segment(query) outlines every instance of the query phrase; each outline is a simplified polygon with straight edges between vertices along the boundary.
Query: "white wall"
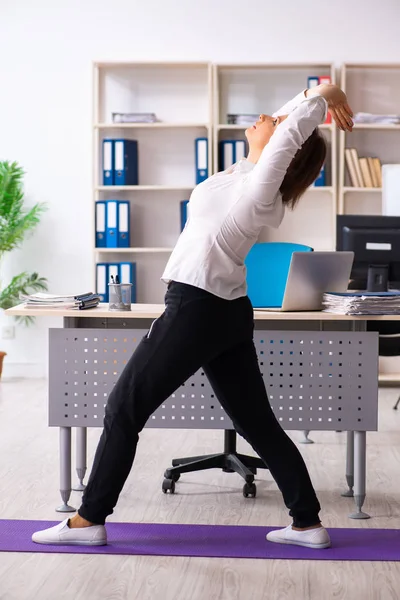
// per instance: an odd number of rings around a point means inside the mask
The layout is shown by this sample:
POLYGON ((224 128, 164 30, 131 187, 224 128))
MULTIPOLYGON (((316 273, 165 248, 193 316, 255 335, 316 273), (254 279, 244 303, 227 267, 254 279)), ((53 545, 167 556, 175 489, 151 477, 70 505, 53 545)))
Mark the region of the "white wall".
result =
MULTIPOLYGON (((0 4, 0 159, 16 160, 26 168, 26 203, 45 201, 49 209, 34 237, 6 259, 1 275, 3 280, 22 270, 37 270, 49 279, 51 291, 64 292, 86 289, 91 273, 91 242, 89 232, 91 199, 91 60, 210 60, 216 62, 330 62, 400 62, 400 4, 399 0, 382 0, 376 2, 361 0, 290 0, 280 3, 263 0, 168 0, 129 1, 125 0, 56 0, 4 0, 0 4)), ((45 375, 47 368, 47 327, 57 325, 59 320, 40 319, 29 331, 18 326, 16 340, 0 340, 0 348, 8 352, 4 375, 45 375)), ((2 315, 0 327, 7 319, 2 315)))

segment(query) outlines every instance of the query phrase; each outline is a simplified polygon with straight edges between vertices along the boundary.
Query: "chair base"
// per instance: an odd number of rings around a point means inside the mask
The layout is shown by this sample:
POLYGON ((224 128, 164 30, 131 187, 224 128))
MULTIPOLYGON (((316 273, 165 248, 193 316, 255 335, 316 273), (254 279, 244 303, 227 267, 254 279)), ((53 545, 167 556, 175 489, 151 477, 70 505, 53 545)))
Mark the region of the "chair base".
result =
POLYGON ((224 452, 217 454, 174 459, 172 459, 172 467, 167 469, 164 474, 165 477, 162 488, 164 493, 174 493, 175 489, 175 482, 179 480, 181 474, 185 473, 218 468, 228 473, 236 472, 245 480, 245 484, 243 488, 243 495, 246 497, 255 497, 256 493, 256 487, 254 483, 254 477, 257 473, 258 468, 268 468, 260 458, 248 456, 237 453, 236 448, 236 444, 237 438, 235 430, 225 430, 224 435, 224 452))

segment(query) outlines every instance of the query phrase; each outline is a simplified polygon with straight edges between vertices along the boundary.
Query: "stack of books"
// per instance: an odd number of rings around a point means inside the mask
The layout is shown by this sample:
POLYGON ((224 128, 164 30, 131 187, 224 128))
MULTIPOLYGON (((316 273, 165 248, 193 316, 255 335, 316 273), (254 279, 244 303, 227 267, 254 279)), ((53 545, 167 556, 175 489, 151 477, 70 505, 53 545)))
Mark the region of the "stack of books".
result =
POLYGON ((356 148, 346 148, 345 153, 346 163, 350 178, 351 184, 354 187, 377 188, 382 187, 382 166, 379 158, 375 157, 359 157, 356 148))
POLYGON ((100 296, 91 292, 89 293, 78 295, 56 295, 44 293, 38 293, 30 295, 21 295, 20 299, 24 301, 24 308, 45 309, 51 308, 68 309, 74 309, 81 310, 96 307, 100 301, 100 296))
POLYGON ((400 291, 376 292, 368 292, 364 291, 358 292, 349 292, 340 293, 326 293, 323 297, 323 312, 346 315, 400 315, 400 291))

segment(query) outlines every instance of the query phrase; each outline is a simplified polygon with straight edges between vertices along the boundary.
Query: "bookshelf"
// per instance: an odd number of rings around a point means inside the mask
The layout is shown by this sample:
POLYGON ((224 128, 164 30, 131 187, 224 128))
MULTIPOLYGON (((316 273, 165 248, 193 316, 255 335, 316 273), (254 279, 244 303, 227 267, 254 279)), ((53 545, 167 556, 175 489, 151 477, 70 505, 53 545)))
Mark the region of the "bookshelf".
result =
MULTIPOLYGON (((213 164, 214 172, 219 171, 219 141, 230 139, 245 139, 246 126, 227 124, 227 115, 232 113, 271 114, 307 86, 309 76, 330 76, 332 83, 335 83, 335 69, 333 64, 327 63, 317 64, 213 64, 213 164)), ((337 179, 336 167, 337 141, 336 124, 322 124, 320 130, 329 145, 326 166, 327 185, 323 187, 311 186, 302 199, 294 212, 287 211, 279 230, 265 228, 258 241, 287 241, 311 245, 316 250, 333 250, 335 246, 337 179), (318 223, 318 227, 310 227, 310 223, 318 223)))
MULTIPOLYGON (((379 157, 382 164, 389 163, 400 163, 400 125, 376 124, 355 124, 352 133, 339 131, 339 161, 338 214, 382 214, 382 187, 356 187, 352 186, 346 163, 345 148, 356 148, 358 153, 359 157, 379 157)), ((399 114, 398 100, 400 93, 400 64, 395 63, 389 64, 343 64, 341 68, 341 87, 346 92, 350 105, 354 112, 366 112, 380 114, 399 114)))
MULTIPOLYGON (((196 137, 208 137, 209 175, 218 171, 218 143, 224 139, 244 139, 244 126, 226 124, 226 114, 230 112, 272 113, 307 85, 307 77, 327 75, 335 82, 335 70, 332 64, 212 64, 208 62, 191 63, 97 62, 93 64, 93 202, 92 221, 93 279, 95 283, 96 263, 135 262, 137 277, 137 301, 143 303, 163 303, 165 287, 160 278, 170 254, 180 233, 180 201, 188 199, 195 184, 195 164, 194 141, 196 137), (139 152, 139 185, 104 186, 102 179, 102 143, 105 138, 137 139, 139 152), (126 200, 130 202, 131 248, 95 248, 95 202, 100 200, 126 200), (113 123, 112 112, 155 112, 159 121, 155 123, 113 123)), ((323 187, 310 187, 294 213, 288 211, 279 230, 264 230, 259 241, 282 240, 308 244, 319 250, 334 250, 337 188, 336 159, 336 126, 332 124, 319 126, 329 146, 326 169, 327 185, 323 187), (318 223, 318 227, 310 227, 310 223, 318 223)))
POLYGON ((137 302, 146 303, 162 303, 166 287, 160 280, 164 267, 180 233, 180 201, 188 199, 195 184, 195 138, 204 136, 208 138, 209 166, 212 158, 212 70, 209 62, 184 63, 142 62, 94 62, 93 67, 93 204, 92 216, 93 286, 96 283, 96 263, 136 262, 137 302), (139 166, 139 185, 124 185, 104 186, 102 178, 102 143, 105 138, 134 139, 138 141, 139 166), (131 248, 95 248, 95 202, 100 200, 128 200, 130 205, 131 248), (154 112, 159 120, 154 123, 115 123, 112 119, 112 112, 154 112))

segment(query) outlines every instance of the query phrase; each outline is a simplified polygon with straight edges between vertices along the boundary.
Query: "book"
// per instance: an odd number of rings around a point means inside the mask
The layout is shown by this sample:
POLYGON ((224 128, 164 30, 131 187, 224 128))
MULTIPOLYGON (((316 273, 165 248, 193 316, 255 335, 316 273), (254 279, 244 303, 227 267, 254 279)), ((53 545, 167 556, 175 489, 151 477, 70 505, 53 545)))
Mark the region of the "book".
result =
POLYGON ((373 157, 368 157, 368 164, 371 175, 373 186, 374 187, 379 188, 380 186, 380 182, 378 174, 375 168, 374 160, 373 157))
POLYGON ((380 159, 376 157, 373 157, 372 160, 374 167, 376 178, 378 183, 378 187, 382 187, 382 165, 380 159))
POLYGON ((359 157, 359 162, 362 174, 364 185, 364 187, 371 188, 373 187, 372 179, 368 163, 368 159, 364 157, 360 158, 359 157))
POLYGON ((100 303, 100 296, 91 292, 78 295, 57 295, 45 293, 38 293, 29 295, 23 294, 20 295, 20 299, 24 301, 24 307, 27 308, 43 309, 48 308, 73 309, 83 309, 95 307, 100 303))
POLYGON ((345 155, 346 163, 349 174, 350 179, 352 187, 361 187, 361 185, 358 179, 357 173, 354 162, 353 161, 353 157, 350 149, 346 148, 348 149, 345 149, 345 155))
POLYGON ((358 153, 356 149, 355 148, 351 148, 350 150, 354 165, 356 170, 357 176, 358 182, 359 180, 360 187, 365 187, 362 174, 361 168, 360 166, 358 153))

